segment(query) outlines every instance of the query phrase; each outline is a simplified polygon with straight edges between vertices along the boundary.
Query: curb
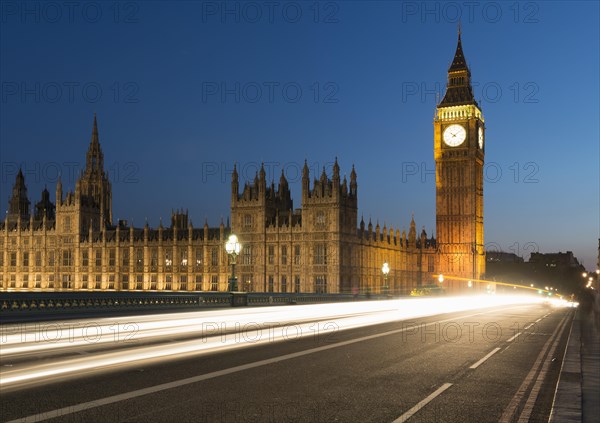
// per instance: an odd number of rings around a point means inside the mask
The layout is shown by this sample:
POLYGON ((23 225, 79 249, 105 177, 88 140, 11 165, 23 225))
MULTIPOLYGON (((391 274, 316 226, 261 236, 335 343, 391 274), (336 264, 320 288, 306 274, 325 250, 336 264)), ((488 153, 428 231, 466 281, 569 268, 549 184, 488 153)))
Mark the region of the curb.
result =
POLYGON ((598 301, 597 295, 593 310, 592 308, 587 316, 582 316, 581 335, 581 361, 582 383, 582 422, 596 423, 600 414, 600 381, 600 329, 598 323, 599 318, 598 301))
POLYGON ((582 420, 582 390, 581 345, 581 319, 579 309, 578 309, 572 322, 570 331, 554 398, 551 412, 549 422, 580 423, 582 420))

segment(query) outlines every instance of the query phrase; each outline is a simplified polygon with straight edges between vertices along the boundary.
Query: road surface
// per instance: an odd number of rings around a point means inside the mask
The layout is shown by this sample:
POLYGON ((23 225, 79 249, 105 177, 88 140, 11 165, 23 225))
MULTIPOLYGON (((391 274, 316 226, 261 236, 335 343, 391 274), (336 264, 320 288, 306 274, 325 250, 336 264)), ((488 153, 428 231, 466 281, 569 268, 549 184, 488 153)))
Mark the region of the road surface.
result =
MULTIPOLYGON (((380 301, 378 308, 367 308, 328 318, 317 314, 303 320, 294 314, 295 306, 280 309, 294 319, 259 331, 246 323, 236 326, 230 321, 222 328, 206 324, 202 333, 160 333, 159 337, 132 336, 131 342, 76 342, 76 335, 69 345, 60 348, 6 352, 15 347, 3 336, 1 421, 172 422, 480 422, 547 421, 574 311, 537 303, 494 305, 460 311, 418 313, 413 317, 404 316, 394 302, 380 301), (160 351, 162 359, 148 358, 110 367, 102 366, 20 382, 6 383, 10 378, 18 379, 26 368, 55 369, 60 362, 66 366, 98 356, 127 354, 131 349, 143 351, 160 351), (169 353, 168 346, 180 348, 184 345, 217 345, 202 352, 169 353)), ((50 343, 32 341, 27 346, 50 343)))

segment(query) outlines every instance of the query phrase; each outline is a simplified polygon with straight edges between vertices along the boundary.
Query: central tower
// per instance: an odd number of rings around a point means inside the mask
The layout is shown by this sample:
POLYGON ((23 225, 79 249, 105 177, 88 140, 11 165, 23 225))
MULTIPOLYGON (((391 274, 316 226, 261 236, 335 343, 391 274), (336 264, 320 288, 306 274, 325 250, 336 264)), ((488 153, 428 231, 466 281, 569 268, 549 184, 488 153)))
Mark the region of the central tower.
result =
POLYGON ((436 235, 439 251, 439 273, 448 277, 444 283, 449 289, 454 290, 467 286, 467 282, 452 280, 452 276, 479 280, 485 272, 484 232, 483 219, 483 173, 485 145, 485 130, 483 114, 474 98, 471 82, 471 74, 464 57, 459 30, 456 52, 448 71, 448 79, 446 92, 441 102, 437 105, 434 123, 434 155, 436 167, 436 235))
POLYGON ((96 230, 112 225, 112 196, 111 185, 108 179, 108 176, 104 170, 104 159, 99 140, 98 129, 96 116, 94 113, 92 136, 86 156, 86 166, 81 176, 76 184, 76 192, 81 197, 82 206, 86 207, 86 212, 82 214, 82 229, 85 233, 91 220, 92 226, 96 230))

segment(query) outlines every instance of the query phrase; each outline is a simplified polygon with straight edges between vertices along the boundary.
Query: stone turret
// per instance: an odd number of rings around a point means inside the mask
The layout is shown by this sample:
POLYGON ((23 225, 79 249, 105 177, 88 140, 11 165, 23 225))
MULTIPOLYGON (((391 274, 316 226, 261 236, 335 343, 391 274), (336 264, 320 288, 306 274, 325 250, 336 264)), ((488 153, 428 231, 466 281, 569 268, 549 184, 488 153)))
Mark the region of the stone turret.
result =
POLYGON ((408 243, 409 247, 416 247, 416 225, 414 219, 414 214, 411 219, 410 228, 408 236, 408 243))
POLYGON ((55 208, 54 204, 50 200, 50 194, 46 187, 45 187, 41 194, 41 200, 36 204, 35 209, 35 220, 41 220, 45 216, 48 220, 53 220, 55 216, 55 208))
POLYGON ((17 222, 18 218, 24 221, 28 221, 30 216, 29 208, 30 204, 27 195, 27 190, 24 177, 21 169, 19 169, 12 191, 12 195, 9 201, 9 205, 7 217, 8 222, 17 222))
POLYGON ((237 201, 239 193, 239 178, 236 165, 235 163, 232 174, 231 191, 231 200, 232 204, 236 201, 237 201))

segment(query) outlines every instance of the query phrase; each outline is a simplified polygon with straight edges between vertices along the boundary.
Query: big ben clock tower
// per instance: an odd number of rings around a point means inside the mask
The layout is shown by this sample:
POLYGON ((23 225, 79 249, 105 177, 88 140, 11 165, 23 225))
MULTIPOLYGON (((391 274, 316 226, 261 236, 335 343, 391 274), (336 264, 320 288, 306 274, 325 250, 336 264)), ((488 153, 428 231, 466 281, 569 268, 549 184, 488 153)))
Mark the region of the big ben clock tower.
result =
POLYGON ((468 279, 480 279, 485 273, 484 233, 483 218, 483 174, 485 143, 485 130, 483 114, 474 98, 471 83, 471 75, 464 56, 461 41, 461 35, 459 30, 456 52, 448 71, 448 79, 446 92, 441 102, 437 105, 434 123, 434 154, 436 166, 436 234, 439 252, 439 272, 445 276, 444 285, 452 292, 468 286, 468 281, 452 280, 452 276, 468 279))

